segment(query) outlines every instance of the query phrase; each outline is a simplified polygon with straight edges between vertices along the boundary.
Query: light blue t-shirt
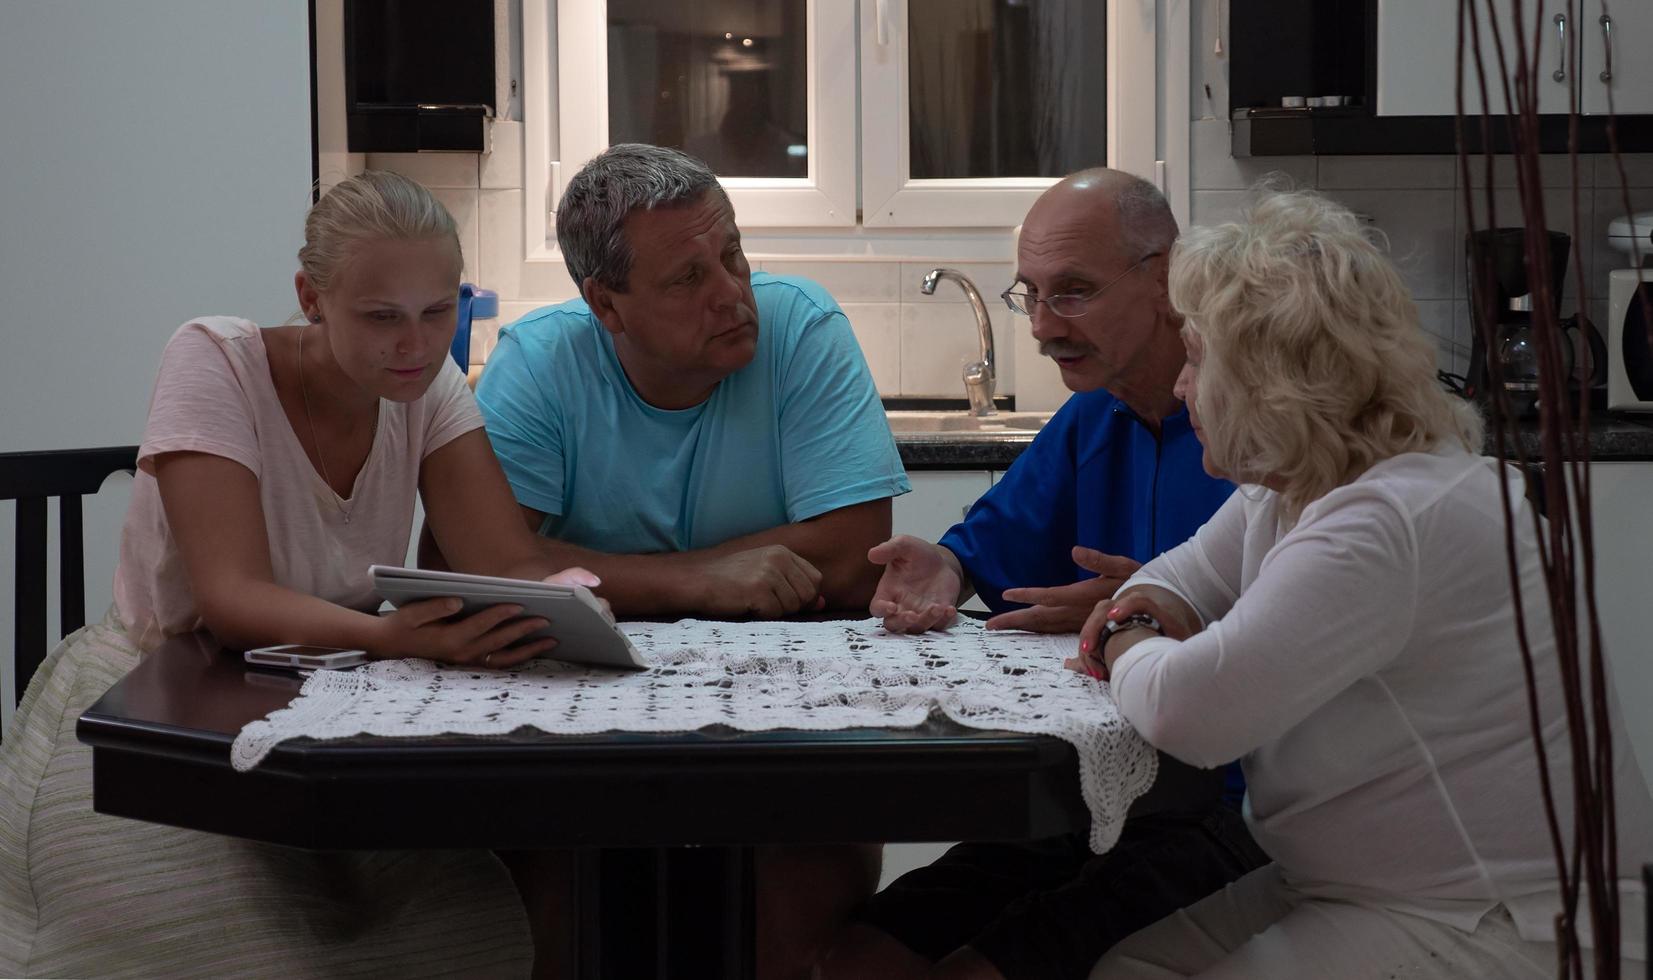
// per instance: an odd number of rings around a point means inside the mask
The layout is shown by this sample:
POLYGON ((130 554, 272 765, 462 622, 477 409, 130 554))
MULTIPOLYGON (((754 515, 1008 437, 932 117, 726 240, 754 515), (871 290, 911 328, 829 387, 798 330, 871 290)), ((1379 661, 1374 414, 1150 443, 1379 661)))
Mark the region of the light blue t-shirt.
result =
POLYGON ((699 549, 859 503, 898 495, 911 490, 871 376, 844 314, 826 291, 808 280, 754 273, 752 279, 760 327, 753 362, 724 379, 705 402, 685 410, 662 410, 643 402, 624 373, 609 334, 581 299, 538 310, 502 329, 475 393, 494 449, 520 504, 551 515, 540 533, 607 553, 648 553, 699 549))

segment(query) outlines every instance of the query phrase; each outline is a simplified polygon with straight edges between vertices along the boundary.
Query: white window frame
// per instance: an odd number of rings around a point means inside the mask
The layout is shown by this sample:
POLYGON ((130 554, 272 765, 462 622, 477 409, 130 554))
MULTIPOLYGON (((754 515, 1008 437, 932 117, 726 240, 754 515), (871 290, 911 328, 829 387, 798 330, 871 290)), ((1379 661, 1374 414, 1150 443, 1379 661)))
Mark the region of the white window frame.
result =
MULTIPOLYGON (((523 0, 526 255, 548 257, 552 251, 543 237, 536 239, 569 177, 609 145, 607 90, 607 3, 603 0, 523 0), (550 87, 548 39, 551 16, 555 15, 557 86, 550 87), (573 98, 558 97, 554 121, 550 101, 535 95, 550 91, 581 94, 573 98), (556 133, 555 151, 549 137, 556 133)), ((852 227, 855 223, 855 105, 841 93, 854 90, 853 8, 839 0, 808 0, 806 7, 809 104, 806 138, 810 151, 808 176, 801 178, 721 178, 744 227, 852 227)))
MULTIPOLYGON (((907 156, 906 46, 907 0, 808 0, 810 113, 809 117, 810 175, 803 179, 723 178, 743 227, 805 230, 793 244, 812 253, 849 255, 829 243, 843 235, 850 253, 885 256, 913 248, 867 236, 923 228, 1008 230, 1020 223, 1032 201, 1057 178, 911 179, 907 156)), ((546 220, 568 177, 608 145, 606 0, 523 0, 524 256, 528 262, 561 261, 546 220), (548 43, 555 17, 555 59, 548 43), (545 92, 559 93, 554 101, 539 96, 545 92)), ((1158 92, 1156 5, 1150 0, 1110 0, 1108 28, 1108 165, 1165 185, 1163 165, 1156 160, 1158 92)), ((949 232, 968 250, 973 232, 949 232)))
MULTIPOLYGON (((1009 227, 1019 224, 1034 200, 1059 178, 914 179, 910 176, 907 48, 909 21, 907 0, 861 0, 861 96, 863 155, 863 222, 868 227, 1009 227)), ((1141 0, 1110 0, 1107 27, 1108 125, 1108 166, 1155 180, 1157 84, 1155 4, 1141 0)))

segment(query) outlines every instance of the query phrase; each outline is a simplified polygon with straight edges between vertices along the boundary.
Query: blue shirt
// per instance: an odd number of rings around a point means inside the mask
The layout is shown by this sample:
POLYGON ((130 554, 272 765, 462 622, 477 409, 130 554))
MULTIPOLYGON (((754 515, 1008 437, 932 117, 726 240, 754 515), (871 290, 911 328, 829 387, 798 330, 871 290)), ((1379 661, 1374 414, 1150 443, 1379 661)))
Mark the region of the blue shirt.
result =
POLYGON ((699 549, 862 502, 895 496, 910 490, 877 390, 846 318, 828 293, 808 280, 755 273, 752 279, 760 326, 754 360, 719 383, 707 400, 686 410, 663 410, 645 403, 625 376, 610 335, 581 299, 538 310, 505 327, 478 384, 477 397, 494 448, 519 503, 549 515, 541 533, 608 553, 651 553, 699 549))
POLYGON ((1209 476, 1202 467, 1202 450, 1184 409, 1164 420, 1158 437, 1122 402, 1103 390, 1073 395, 995 485, 971 507, 964 521, 950 529, 940 543, 955 553, 983 601, 996 613, 1022 607, 1001 598, 1006 588, 1059 586, 1095 576, 1072 561, 1071 548, 1075 544, 1144 562, 1190 538, 1234 491, 1232 483, 1209 476))
MULTIPOLYGON (((939 542, 954 552, 982 600, 996 613, 1024 607, 1001 597, 1005 588, 1061 586, 1095 576, 1072 561, 1070 548, 1075 544, 1144 562, 1190 538, 1235 490, 1232 484, 1204 472, 1201 448, 1185 409, 1163 420, 1158 437, 1122 402, 1101 390, 1072 396, 999 480, 939 542)), ((1230 765, 1225 773, 1225 799, 1237 806, 1245 787, 1238 765, 1230 765)))

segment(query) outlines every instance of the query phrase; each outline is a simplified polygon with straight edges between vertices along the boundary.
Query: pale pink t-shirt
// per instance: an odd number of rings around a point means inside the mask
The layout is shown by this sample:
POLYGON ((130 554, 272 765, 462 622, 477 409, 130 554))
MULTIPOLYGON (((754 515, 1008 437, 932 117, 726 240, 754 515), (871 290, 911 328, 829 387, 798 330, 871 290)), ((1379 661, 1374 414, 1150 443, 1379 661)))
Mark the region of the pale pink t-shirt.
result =
POLYGON ((402 565, 408 548, 420 467, 424 456, 484 423, 460 370, 447 360, 424 396, 408 404, 381 400, 377 434, 348 500, 339 498, 311 464, 276 395, 261 330, 250 321, 229 317, 204 317, 182 325, 166 346, 153 394, 121 543, 114 595, 120 616, 139 649, 151 649, 168 635, 193 631, 201 626, 198 608, 153 476, 153 457, 172 451, 197 451, 224 457, 246 466, 257 478, 276 584, 361 610, 378 607, 367 570, 372 563, 402 565))

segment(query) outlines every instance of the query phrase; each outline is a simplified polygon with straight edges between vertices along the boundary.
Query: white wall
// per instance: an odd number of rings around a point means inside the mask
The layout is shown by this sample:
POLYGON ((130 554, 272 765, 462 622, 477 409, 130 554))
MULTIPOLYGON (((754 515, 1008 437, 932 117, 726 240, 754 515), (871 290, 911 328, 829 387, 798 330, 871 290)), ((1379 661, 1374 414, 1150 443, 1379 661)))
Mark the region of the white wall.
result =
MULTIPOLYGON (((0 4, 0 286, 0 452, 138 443, 158 355, 173 329, 193 314, 232 313, 277 323, 294 311, 291 281, 311 179, 307 5, 259 0, 7 0, 0 4)), ((88 615, 100 617, 108 602, 125 486, 109 488, 88 506, 88 615)), ((10 717, 12 657, 13 521, 11 504, 0 504, 0 692, 10 717)))

